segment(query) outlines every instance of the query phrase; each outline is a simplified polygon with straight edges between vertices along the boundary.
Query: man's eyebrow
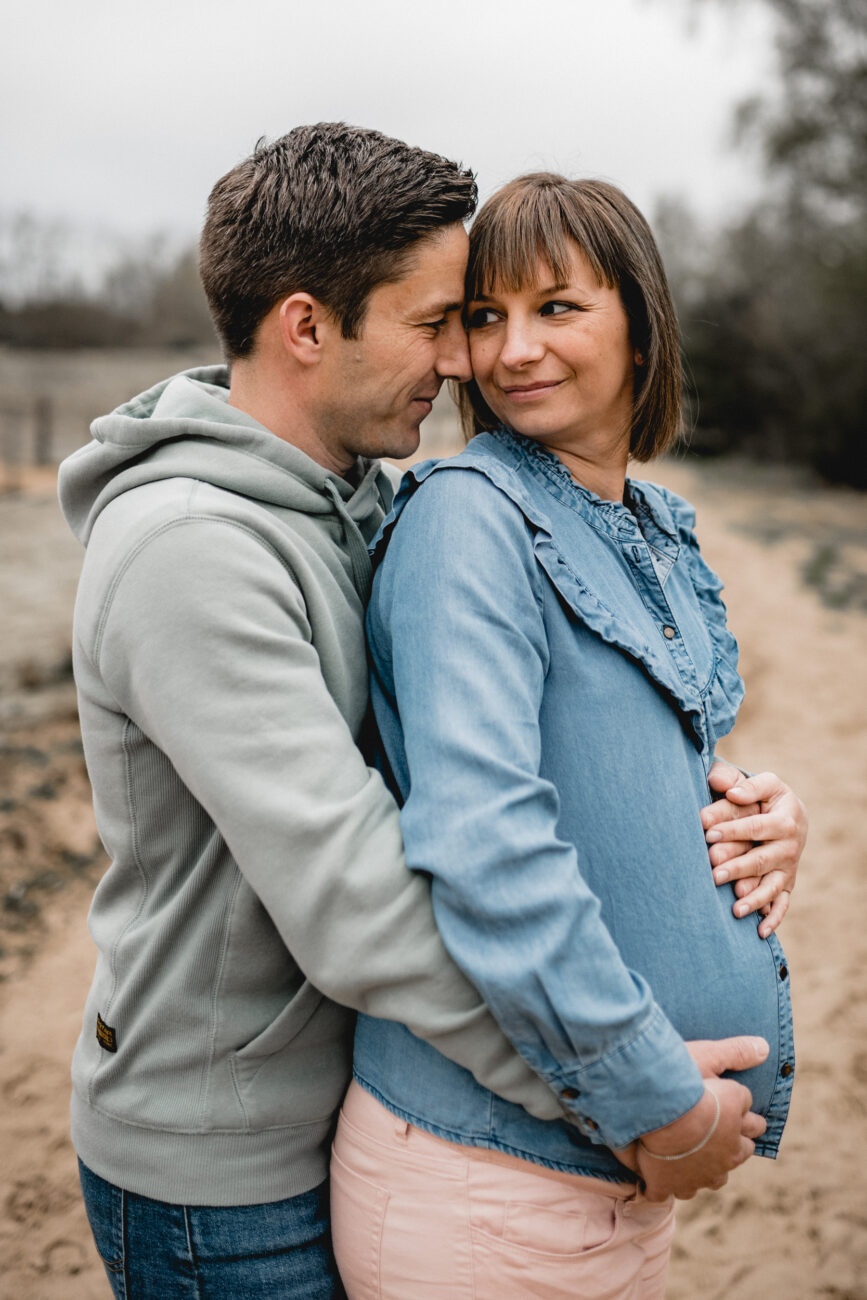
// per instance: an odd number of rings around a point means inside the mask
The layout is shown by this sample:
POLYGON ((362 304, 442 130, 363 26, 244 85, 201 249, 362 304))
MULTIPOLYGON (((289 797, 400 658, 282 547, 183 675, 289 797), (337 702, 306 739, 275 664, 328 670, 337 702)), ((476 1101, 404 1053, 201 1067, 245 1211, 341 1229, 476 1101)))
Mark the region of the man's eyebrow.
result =
POLYGON ((440 300, 426 304, 416 310, 410 318, 423 322, 437 320, 453 312, 460 312, 463 308, 464 304, 462 300, 451 301, 445 303, 440 300))
POLYGON ((443 316, 452 312, 461 311, 464 305, 463 300, 457 300, 441 305, 436 306, 431 314, 437 313, 443 316))

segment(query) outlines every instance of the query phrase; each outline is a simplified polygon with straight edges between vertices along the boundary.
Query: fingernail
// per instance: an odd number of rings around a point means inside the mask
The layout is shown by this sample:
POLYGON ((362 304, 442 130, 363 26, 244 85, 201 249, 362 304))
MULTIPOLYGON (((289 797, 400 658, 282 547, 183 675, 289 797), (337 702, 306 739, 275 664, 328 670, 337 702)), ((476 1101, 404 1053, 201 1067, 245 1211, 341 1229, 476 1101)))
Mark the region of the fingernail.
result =
POLYGON ((768 1042, 760 1037, 753 1040, 755 1048, 757 1060, 760 1062, 766 1059, 770 1050, 768 1042))
POLYGON ((749 910, 748 905, 744 903, 739 903, 735 905, 734 911, 736 916, 741 917, 745 916, 749 910))
POLYGON ((731 787, 727 793, 731 795, 739 796, 745 794, 744 788, 737 785, 732 787, 731 787))
POLYGON ((729 878, 729 874, 727 870, 723 869, 719 869, 714 872, 714 880, 717 885, 720 885, 728 882, 729 878))
POLYGON ((706 842, 710 844, 716 843, 722 839, 722 835, 720 831, 716 829, 712 829, 706 832, 706 842))

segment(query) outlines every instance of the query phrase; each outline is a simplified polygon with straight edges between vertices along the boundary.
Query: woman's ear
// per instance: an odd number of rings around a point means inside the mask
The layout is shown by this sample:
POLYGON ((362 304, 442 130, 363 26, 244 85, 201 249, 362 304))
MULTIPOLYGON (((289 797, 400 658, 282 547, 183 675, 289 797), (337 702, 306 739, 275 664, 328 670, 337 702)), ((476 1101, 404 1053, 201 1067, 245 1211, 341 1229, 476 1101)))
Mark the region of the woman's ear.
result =
POLYGON ((645 358, 643 354, 640 350, 636 349, 634 351, 634 364, 637 366, 643 366, 645 363, 645 358))
POLYGON ((323 314, 323 309, 316 299, 306 293, 298 292, 289 296, 280 304, 279 313, 280 336, 285 350, 303 365, 317 364, 321 357, 322 341, 319 332, 323 314))

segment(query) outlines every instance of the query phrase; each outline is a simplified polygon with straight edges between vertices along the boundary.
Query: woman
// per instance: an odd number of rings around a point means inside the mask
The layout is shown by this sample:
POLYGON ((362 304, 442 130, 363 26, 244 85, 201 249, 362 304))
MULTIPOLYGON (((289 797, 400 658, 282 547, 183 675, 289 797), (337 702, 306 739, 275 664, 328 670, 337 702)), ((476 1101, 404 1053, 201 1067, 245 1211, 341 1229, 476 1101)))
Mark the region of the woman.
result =
POLYGON ((627 460, 647 460, 673 443, 680 423, 680 366, 676 320, 656 247, 642 215, 615 187, 540 173, 508 184, 483 207, 471 232, 467 317, 474 379, 464 398, 474 438, 459 457, 413 469, 384 528, 368 622, 373 668, 372 696, 388 766, 400 798, 408 862, 430 875, 438 923, 448 946, 526 1059, 561 1095, 569 1120, 545 1124, 494 1096, 399 1024, 360 1018, 354 1078, 334 1145, 333 1204, 336 1253, 350 1297, 661 1296, 673 1228, 672 1197, 725 1182, 725 1173, 753 1150, 773 1156, 785 1121, 793 1071, 787 966, 773 931, 785 907, 781 880, 749 889, 736 915, 731 883, 717 886, 709 869, 702 817, 716 741, 732 728, 743 691, 717 579, 699 556, 689 505, 665 489, 626 478, 627 460), (764 1037, 771 1050, 746 1076, 749 1094, 684 1042, 740 1034, 764 1037))

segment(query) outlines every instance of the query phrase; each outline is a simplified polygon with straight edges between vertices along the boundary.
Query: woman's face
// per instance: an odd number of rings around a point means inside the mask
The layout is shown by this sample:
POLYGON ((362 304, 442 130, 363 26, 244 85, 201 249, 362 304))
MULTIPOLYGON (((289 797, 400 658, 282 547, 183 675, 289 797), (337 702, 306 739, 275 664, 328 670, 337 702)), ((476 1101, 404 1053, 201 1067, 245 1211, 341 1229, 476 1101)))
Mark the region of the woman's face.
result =
POLYGON ((492 412, 508 427, 555 450, 619 447, 628 442, 634 397, 634 350, 630 341, 628 321, 618 290, 599 284, 587 259, 575 244, 567 284, 557 286, 549 266, 540 262, 534 286, 514 293, 496 289, 468 304, 467 315, 472 367, 480 392, 492 412))

